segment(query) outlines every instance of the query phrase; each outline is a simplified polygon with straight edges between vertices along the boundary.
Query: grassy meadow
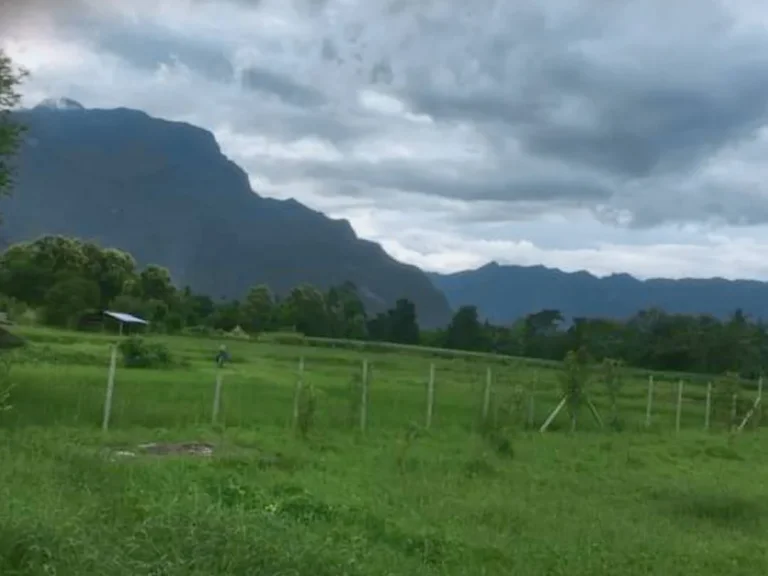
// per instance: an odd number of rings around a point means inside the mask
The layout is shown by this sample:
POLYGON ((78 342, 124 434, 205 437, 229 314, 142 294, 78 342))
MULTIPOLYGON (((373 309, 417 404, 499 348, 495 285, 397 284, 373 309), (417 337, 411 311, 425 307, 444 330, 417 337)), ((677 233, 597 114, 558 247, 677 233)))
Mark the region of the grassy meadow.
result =
MULTIPOLYGON (((706 379, 685 374, 680 433, 674 432, 679 375, 654 374, 653 426, 644 428, 649 374, 627 370, 618 400, 619 429, 600 429, 586 410, 579 414, 577 434, 569 434, 569 416, 563 411, 545 435, 536 431, 559 401, 561 370, 558 366, 506 358, 454 356, 420 349, 355 349, 318 342, 311 346, 226 340, 233 361, 224 369, 219 423, 211 424, 216 370, 213 359, 221 342, 207 338, 149 336, 167 345, 176 363, 165 369, 131 369, 118 365, 109 433, 100 430, 112 336, 24 328, 29 347, 5 355, 11 369, 2 377, 13 384, 10 410, 0 413, 0 575, 301 575, 664 574, 768 574, 768 481, 767 434, 756 416, 740 435, 728 434, 732 400, 715 394, 710 432, 704 432, 706 379), (291 428, 299 358, 304 358, 303 387, 314 392, 314 412, 306 439, 291 428), (137 446, 148 442, 193 442, 212 444, 214 456, 144 455, 137 446), (368 417, 366 433, 359 431, 362 360, 369 363, 368 417), (435 403, 431 429, 424 429, 430 363, 435 365, 435 403), (487 371, 490 367, 493 383, 488 423, 481 420, 487 371)), ((605 421, 611 413, 608 396, 596 371, 587 390, 605 421)), ((755 383, 742 383, 736 408, 740 420, 756 396, 755 383)))

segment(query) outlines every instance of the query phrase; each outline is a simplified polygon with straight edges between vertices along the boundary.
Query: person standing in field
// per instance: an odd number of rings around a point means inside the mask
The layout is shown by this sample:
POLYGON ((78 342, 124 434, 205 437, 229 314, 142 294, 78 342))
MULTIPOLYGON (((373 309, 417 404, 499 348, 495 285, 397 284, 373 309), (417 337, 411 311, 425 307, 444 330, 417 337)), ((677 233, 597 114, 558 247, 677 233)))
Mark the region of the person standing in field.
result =
POLYGON ((230 358, 226 346, 222 344, 220 347, 218 352, 216 356, 216 362, 218 367, 222 369, 224 365, 230 358))

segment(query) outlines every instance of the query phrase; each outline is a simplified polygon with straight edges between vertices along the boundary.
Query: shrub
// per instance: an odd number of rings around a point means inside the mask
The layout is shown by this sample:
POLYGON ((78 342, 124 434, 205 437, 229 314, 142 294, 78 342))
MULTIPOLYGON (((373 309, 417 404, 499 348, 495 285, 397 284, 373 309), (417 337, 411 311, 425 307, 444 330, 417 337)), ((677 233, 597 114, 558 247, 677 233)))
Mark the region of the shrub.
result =
POLYGON ((15 385, 10 381, 10 377, 12 362, 11 357, 4 353, 0 358, 0 413, 6 412, 12 408, 10 400, 10 394, 15 385))
POLYGON ((143 338, 136 336, 131 336, 122 341, 118 347, 123 357, 123 362, 126 367, 135 368, 156 368, 167 367, 173 364, 173 360, 170 352, 165 344, 159 343, 147 343, 143 338))
POLYGON ((19 348, 25 346, 25 341, 17 336, 0 327, 0 349, 6 349, 19 348))
POLYGON ((4 294, 0 294, 0 312, 4 313, 7 320, 15 323, 20 321, 27 312, 29 307, 25 303, 4 294))
POLYGON ((719 422, 729 428, 735 427, 737 424, 741 398, 741 380, 738 374, 729 372, 715 382, 713 398, 713 418, 715 422, 719 422), (735 397, 736 414, 733 414, 734 402, 735 397))

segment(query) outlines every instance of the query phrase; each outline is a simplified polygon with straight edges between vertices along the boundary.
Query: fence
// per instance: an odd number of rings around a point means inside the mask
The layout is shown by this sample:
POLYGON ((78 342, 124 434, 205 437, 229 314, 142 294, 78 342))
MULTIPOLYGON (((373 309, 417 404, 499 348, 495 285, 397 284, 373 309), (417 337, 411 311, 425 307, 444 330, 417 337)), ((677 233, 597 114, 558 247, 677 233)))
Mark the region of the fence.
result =
POLYGON ((93 359, 80 351, 71 353, 60 365, 51 365, 45 358, 14 367, 16 383, 12 396, 13 409, 3 415, 3 425, 35 425, 100 426, 105 430, 138 428, 176 428, 194 426, 253 427, 271 425, 297 429, 366 431, 395 430, 414 423, 425 428, 479 430, 490 427, 547 432, 574 427, 580 431, 618 428, 676 433, 686 430, 743 431, 762 424, 762 383, 717 378, 709 382, 656 374, 644 377, 631 370, 624 371, 626 383, 613 393, 594 373, 581 398, 575 399, 564 394, 561 368, 505 363, 492 364, 487 358, 461 359, 429 358, 357 351, 276 347, 267 353, 246 343, 232 365, 217 370, 206 349, 191 366, 160 370, 118 368, 118 352, 112 347, 105 374, 104 342, 94 343, 93 359))
MULTIPOLYGON (((571 426, 576 429, 576 414, 581 411, 593 416, 593 425, 586 428, 626 427, 630 422, 637 389, 636 383, 625 390, 623 396, 624 402, 612 397, 610 407, 607 402, 609 394, 593 385, 593 392, 585 391, 581 399, 573 399, 558 387, 542 386, 536 373, 528 385, 496 385, 493 368, 486 366, 478 418, 463 419, 463 424, 478 427, 519 426, 544 433, 552 427, 560 415, 569 412, 571 426), (555 407, 551 409, 552 399, 560 397, 555 407)), ((756 426, 760 424, 763 383, 762 377, 757 383, 754 395, 740 383, 725 381, 726 390, 716 389, 711 380, 706 386, 686 384, 684 380, 660 382, 649 374, 645 400, 643 428, 648 429, 669 427, 669 410, 674 412, 674 431, 679 434, 684 427, 693 428, 697 419, 700 429, 711 430, 715 419, 720 428, 740 432, 750 424, 756 426), (722 418, 723 402, 727 402, 726 418, 722 418)), ((317 410, 332 406, 331 402, 317 404, 318 387, 312 383, 307 385, 308 374, 304 357, 299 357, 291 406, 291 428, 305 432, 313 425, 317 410)), ((352 374, 347 396, 347 426, 366 432, 370 407, 371 362, 363 358, 359 368, 359 378, 352 374)), ((424 380, 423 419, 413 417, 408 421, 420 423, 427 429, 432 428, 436 407, 436 390, 440 390, 436 365, 430 362, 424 380)), ((216 426, 226 424, 221 418, 222 395, 227 393, 224 370, 217 370, 211 392, 211 423, 216 426)), ((107 431, 114 386, 116 356, 113 348, 105 396, 103 429, 107 431)), ((470 397, 477 395, 476 389, 465 395, 464 406, 470 414, 474 403, 470 397)), ((449 404, 456 410, 457 396, 455 389, 450 391, 449 404)), ((287 402, 283 408, 286 413, 289 408, 287 402)))

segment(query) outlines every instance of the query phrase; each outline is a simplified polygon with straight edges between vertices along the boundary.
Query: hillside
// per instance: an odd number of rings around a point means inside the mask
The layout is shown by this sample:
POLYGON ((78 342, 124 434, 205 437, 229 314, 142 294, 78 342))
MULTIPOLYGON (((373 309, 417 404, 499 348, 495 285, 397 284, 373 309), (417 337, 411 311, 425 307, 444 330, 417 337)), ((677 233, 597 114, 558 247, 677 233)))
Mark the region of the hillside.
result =
POLYGON ((359 239, 347 221, 333 220, 292 200, 282 201, 261 197, 252 191, 246 173, 223 155, 213 135, 199 127, 154 118, 140 111, 125 109, 104 110, 88 109, 62 98, 16 114, 16 119, 29 128, 19 156, 18 184, 13 197, 0 203, 3 216, 2 240, 5 245, 47 234, 73 235, 130 251, 141 264, 155 263, 168 267, 177 286, 187 285, 213 297, 240 298, 254 284, 265 283, 280 294, 305 281, 322 288, 352 280, 358 287, 371 313, 393 305, 398 298, 407 297, 416 304, 420 322, 427 327, 445 324, 451 316, 447 300, 420 269, 394 261, 378 244, 359 239))
POLYGON ((746 314, 759 318, 768 319, 768 283, 745 280, 732 281, 719 278, 705 279, 659 279, 639 280, 624 273, 601 278, 583 271, 570 273, 541 266, 529 267, 501 265, 494 262, 480 268, 446 275, 430 274, 433 283, 444 292, 453 308, 475 303, 483 316, 494 322, 508 323, 527 314, 546 309, 559 309, 567 318, 587 317, 626 318, 643 309, 657 307, 671 313, 709 314, 723 319, 740 307, 746 314))

